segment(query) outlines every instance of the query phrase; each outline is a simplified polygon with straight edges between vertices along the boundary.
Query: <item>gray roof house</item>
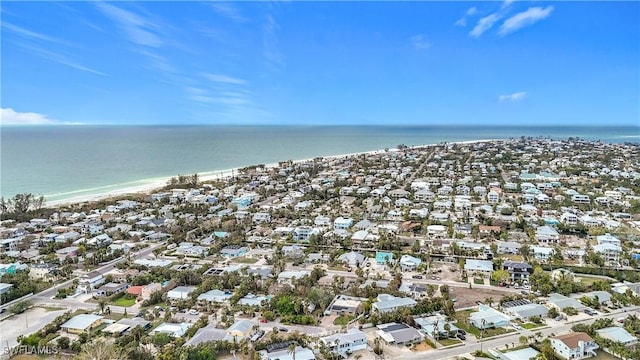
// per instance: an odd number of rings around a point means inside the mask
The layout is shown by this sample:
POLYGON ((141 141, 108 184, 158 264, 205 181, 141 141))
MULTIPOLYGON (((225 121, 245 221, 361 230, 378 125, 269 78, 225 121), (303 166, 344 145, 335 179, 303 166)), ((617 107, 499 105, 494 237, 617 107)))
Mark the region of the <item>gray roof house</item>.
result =
POLYGON ((585 306, 575 299, 557 293, 553 293, 548 295, 547 303, 555 307, 559 310, 563 310, 567 308, 573 308, 579 311, 585 309, 585 306))
POLYGON ((405 324, 391 323, 386 323, 388 324, 377 325, 378 331, 377 329, 376 335, 384 340, 388 344, 402 345, 407 344, 411 344, 422 341, 424 339, 424 335, 416 329, 405 324))
POLYGON ((365 256, 359 253, 351 251, 352 252, 345 253, 339 256, 338 260, 351 266, 356 266, 364 264, 365 256))
POLYGON ((402 298, 387 294, 379 294, 376 302, 372 304, 372 309, 384 313, 393 311, 400 308, 407 307, 412 307, 416 305, 416 301, 411 298, 402 298))
POLYGON ((633 347, 637 345, 639 341, 637 337, 633 336, 625 329, 621 327, 614 326, 596 330, 596 332, 601 338, 608 339, 614 342, 619 342, 623 344, 627 347, 633 347))

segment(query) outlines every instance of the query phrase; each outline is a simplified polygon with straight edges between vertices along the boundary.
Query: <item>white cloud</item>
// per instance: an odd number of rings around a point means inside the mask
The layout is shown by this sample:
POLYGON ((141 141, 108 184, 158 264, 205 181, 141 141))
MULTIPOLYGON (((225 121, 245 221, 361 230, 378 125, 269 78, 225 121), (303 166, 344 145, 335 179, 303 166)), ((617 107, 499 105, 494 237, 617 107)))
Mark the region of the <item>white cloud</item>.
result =
POLYGON ((231 84, 244 85, 247 83, 245 80, 225 75, 219 74, 214 74, 206 73, 208 74, 204 74, 204 77, 210 81, 231 84))
POLYGON ((107 17, 111 18, 114 22, 118 23, 130 41, 137 44, 152 47, 160 47, 163 43, 157 33, 158 26, 154 24, 150 21, 137 14, 103 2, 99 2, 95 4, 107 17))
POLYGON ((58 122, 48 118, 47 116, 42 114, 29 112, 22 113, 18 112, 11 108, 0 108, 0 124, 5 125, 38 125, 57 124, 58 122))
POLYGON ((70 45, 64 41, 54 37, 29 30, 6 22, 2 22, 2 27, 24 38, 32 40, 38 40, 56 43, 61 44, 70 45))
POLYGON ((25 44, 19 44, 17 45, 27 50, 40 57, 75 69, 80 70, 98 75, 107 76, 107 74, 80 64, 76 61, 72 59, 67 56, 44 49, 36 46, 32 46, 25 44))
POLYGON ((477 9, 475 6, 468 9, 463 17, 457 20, 455 23, 456 26, 462 26, 462 27, 466 26, 467 22, 467 17, 475 15, 477 13, 477 9))
POLYGON ((514 0, 504 0, 502 4, 501 8, 504 9, 508 7, 514 2, 516 1, 514 0))
POLYGON ((431 43, 425 40, 425 36, 421 34, 419 34, 414 36, 410 39, 413 45, 416 50, 422 50, 427 49, 431 47, 431 43))
POLYGON ((469 35, 476 38, 481 36, 485 32, 491 28, 497 21, 501 19, 502 16, 496 13, 495 13, 482 18, 481 18, 476 25, 471 31, 469 35))
POLYGON ((545 8, 537 7, 532 7, 527 10, 523 12, 518 13, 504 21, 504 23, 502 24, 498 33, 503 36, 516 31, 524 27, 529 26, 541 20, 546 18, 550 15, 554 8, 553 6, 549 6, 545 8))
POLYGON ((279 41, 278 34, 280 26, 272 13, 266 15, 263 27, 263 54, 268 64, 278 71, 281 68, 286 65, 284 56, 280 51, 278 45, 279 41))
POLYGON ((517 92, 512 94, 500 95, 499 97, 499 101, 502 102, 511 102, 518 101, 524 99, 527 93, 525 92, 517 92))
POLYGON ((245 22, 249 20, 241 14, 239 10, 235 7, 228 3, 222 2, 211 2, 211 6, 218 14, 237 22, 245 22))

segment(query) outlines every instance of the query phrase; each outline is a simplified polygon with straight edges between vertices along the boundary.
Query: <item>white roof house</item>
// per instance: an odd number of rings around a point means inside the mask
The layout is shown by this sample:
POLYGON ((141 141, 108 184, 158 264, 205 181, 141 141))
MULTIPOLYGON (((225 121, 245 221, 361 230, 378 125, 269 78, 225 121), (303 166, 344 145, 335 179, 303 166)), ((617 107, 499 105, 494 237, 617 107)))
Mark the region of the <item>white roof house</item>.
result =
POLYGON ((164 333, 172 337, 181 337, 185 335, 188 329, 193 324, 184 322, 182 323, 163 323, 161 324, 150 332, 151 336, 152 335, 160 333, 164 333))
POLYGON ((186 299, 188 298, 190 293, 196 290, 196 287, 192 286, 179 286, 167 292, 167 299, 172 300, 177 300, 186 299))
POLYGON ((484 273, 491 273, 493 270, 493 262, 488 260, 466 259, 464 269, 469 273, 479 272, 484 273))
POLYGON ((220 303, 227 302, 232 295, 232 293, 228 291, 223 291, 215 289, 201 294, 197 297, 197 301, 202 301, 220 303))
POLYGON ((349 353, 360 350, 363 350, 367 348, 367 337, 363 332, 356 328, 351 328, 345 333, 338 333, 321 338, 320 341, 329 347, 332 351, 340 353, 349 353))
POLYGON ((405 271, 410 270, 412 270, 419 266, 422 262, 422 260, 413 256, 405 254, 400 259, 400 264, 401 268, 405 271))
POLYGON ((469 319, 472 325, 479 329, 484 329, 496 327, 502 327, 506 326, 510 324, 510 318, 506 315, 486 305, 479 305, 479 311, 471 313, 469 319))

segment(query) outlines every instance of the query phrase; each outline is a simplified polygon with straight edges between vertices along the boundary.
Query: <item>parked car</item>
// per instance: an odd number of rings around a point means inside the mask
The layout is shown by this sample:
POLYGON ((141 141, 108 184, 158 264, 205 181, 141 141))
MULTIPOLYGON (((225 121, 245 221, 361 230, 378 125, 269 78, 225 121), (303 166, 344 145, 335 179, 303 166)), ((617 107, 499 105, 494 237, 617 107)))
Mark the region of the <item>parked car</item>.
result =
POLYGON ((188 311, 188 314, 191 315, 198 315, 199 313, 199 311, 194 309, 192 309, 188 311))
POLYGON ((413 275, 412 278, 415 279, 423 279, 423 276, 421 275, 413 275))
POLYGON ((283 327, 279 327, 278 330, 282 332, 288 332, 289 330, 287 328, 283 327))
POLYGON ((464 334, 458 333, 457 336, 458 339, 462 340, 466 340, 466 336, 464 334))
POLYGON ((466 335, 466 331, 462 330, 463 329, 459 329, 457 330, 458 334, 466 335))

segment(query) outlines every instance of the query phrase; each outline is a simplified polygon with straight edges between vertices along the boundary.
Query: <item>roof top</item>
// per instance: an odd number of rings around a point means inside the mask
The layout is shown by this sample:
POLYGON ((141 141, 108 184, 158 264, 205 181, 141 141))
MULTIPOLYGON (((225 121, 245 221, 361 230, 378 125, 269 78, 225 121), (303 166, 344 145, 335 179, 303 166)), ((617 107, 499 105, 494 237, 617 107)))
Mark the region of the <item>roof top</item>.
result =
POLYGON ((84 330, 90 326, 97 321, 104 318, 101 316, 90 314, 81 314, 73 317, 60 326, 63 328, 82 330, 84 330))
POLYGON ((587 333, 581 332, 574 332, 576 333, 571 333, 563 335, 557 336, 555 338, 561 341, 571 349, 577 348, 579 341, 587 342, 594 341, 587 333))

